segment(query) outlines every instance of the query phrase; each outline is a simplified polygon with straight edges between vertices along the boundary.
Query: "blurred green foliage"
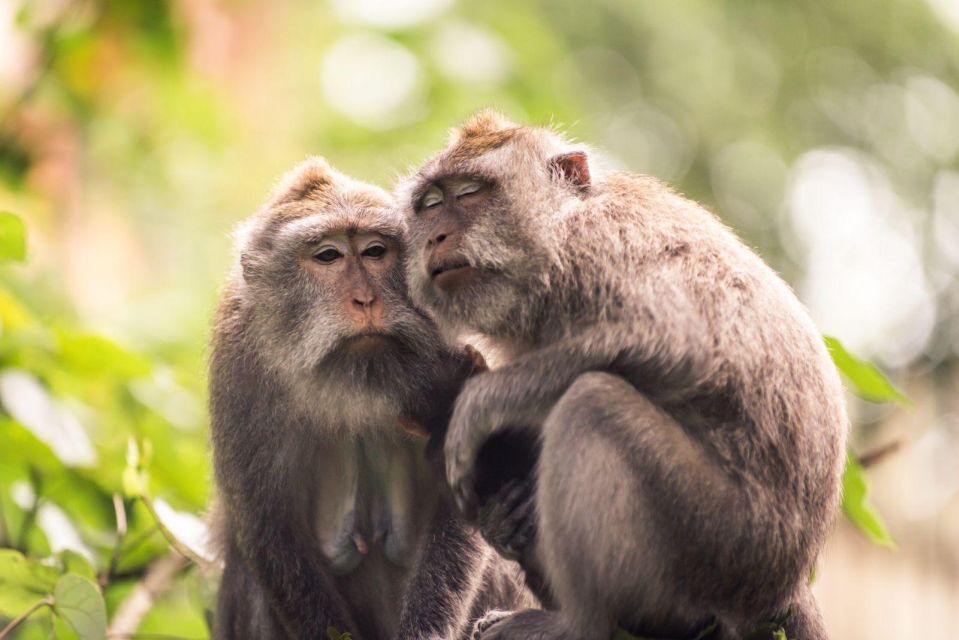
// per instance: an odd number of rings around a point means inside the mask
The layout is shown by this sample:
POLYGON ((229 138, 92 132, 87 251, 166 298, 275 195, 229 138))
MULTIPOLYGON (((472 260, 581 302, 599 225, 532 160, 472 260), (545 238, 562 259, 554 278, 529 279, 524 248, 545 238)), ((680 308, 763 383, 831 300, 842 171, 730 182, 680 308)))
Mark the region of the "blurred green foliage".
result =
MULTIPOLYGON (((840 146, 888 174, 890 183, 914 210, 931 209, 930 185, 956 161, 942 126, 925 139, 920 135, 938 107, 909 120, 901 103, 915 77, 955 86, 959 73, 959 45, 928 3, 906 0, 788 3, 691 0, 645 4, 626 0, 453 3, 441 1, 396 2, 422 19, 378 22, 363 14, 370 2, 299 3, 289 2, 66 0, 47 3, 14 0, 0 4, 0 210, 0 231, 0 624, 38 607, 14 635, 21 638, 99 636, 143 577, 178 552, 192 559, 172 572, 172 582, 137 625, 138 633, 207 637, 211 576, 198 520, 212 491, 205 426, 204 357, 208 322, 221 279, 229 267, 227 230, 254 209, 278 174, 309 153, 321 153, 344 172, 384 184, 441 144, 447 128, 478 107, 497 106, 521 121, 554 122, 607 150, 610 162, 660 176, 716 209, 791 281, 806 269, 782 215, 793 162, 809 149, 840 146), (362 68, 345 76, 329 64, 339 50, 362 68), (377 82, 394 83, 384 96, 369 82, 382 64, 391 71, 377 82), (381 105, 402 94, 388 111, 381 105)), ((880 374, 829 337, 826 342, 852 391, 870 402, 903 402, 904 396, 880 374)), ((887 545, 892 540, 868 502, 863 469, 850 457, 844 512, 872 540, 887 545)), ((958 298, 952 285, 935 289, 940 312, 929 344, 945 344, 958 298)), ((944 348, 914 355, 941 367, 955 356, 944 348)))

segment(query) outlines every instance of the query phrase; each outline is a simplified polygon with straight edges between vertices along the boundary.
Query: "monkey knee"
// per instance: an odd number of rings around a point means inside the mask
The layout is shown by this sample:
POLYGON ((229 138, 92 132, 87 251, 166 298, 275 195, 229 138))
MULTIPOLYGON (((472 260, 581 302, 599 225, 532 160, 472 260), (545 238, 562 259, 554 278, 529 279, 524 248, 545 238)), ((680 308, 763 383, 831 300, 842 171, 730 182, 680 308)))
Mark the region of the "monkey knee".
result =
POLYGON ((604 409, 621 400, 628 395, 637 393, 636 389, 622 377, 613 374, 602 372, 588 372, 579 376, 566 391, 557 403, 553 412, 561 416, 576 415, 584 411, 591 412, 596 409, 604 409))

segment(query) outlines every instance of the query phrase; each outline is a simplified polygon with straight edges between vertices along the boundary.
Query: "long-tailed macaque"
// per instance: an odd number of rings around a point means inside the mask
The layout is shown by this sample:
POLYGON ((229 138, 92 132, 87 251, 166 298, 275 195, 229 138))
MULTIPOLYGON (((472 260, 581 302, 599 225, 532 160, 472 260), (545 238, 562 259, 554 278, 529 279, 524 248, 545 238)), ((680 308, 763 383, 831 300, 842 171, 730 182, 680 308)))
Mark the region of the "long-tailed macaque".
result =
MULTIPOLYGON (((508 609, 534 602, 520 586, 519 569, 504 562, 456 518, 423 456, 423 440, 398 427, 399 416, 429 413, 434 404, 447 405, 473 367, 471 358, 447 347, 426 315, 411 306, 403 272, 403 225, 383 191, 340 175, 320 159, 309 160, 288 174, 267 204, 243 226, 238 245, 239 257, 216 317, 210 372, 212 434, 225 563, 216 618, 216 636, 223 639, 326 638, 329 626, 355 639, 454 639, 469 636, 472 621, 491 607, 508 609)), ((440 405, 433 412, 450 412, 440 405)))
POLYGON ((790 640, 820 640, 826 636, 807 582, 838 506, 847 424, 841 383, 812 321, 787 285, 708 211, 647 176, 597 170, 590 151, 549 129, 520 126, 485 112, 455 131, 450 144, 399 186, 396 196, 410 223, 408 277, 414 303, 429 310, 448 335, 477 334, 506 360, 502 366, 468 380, 456 402, 445 443, 447 479, 459 504, 468 516, 497 503, 481 488, 486 452, 507 442, 533 442, 535 453, 519 480, 510 524, 496 543, 543 579, 554 610, 519 612, 487 627, 483 639, 606 640, 617 626, 648 638, 690 638, 714 623, 713 637, 742 638, 767 625, 784 628, 790 640))

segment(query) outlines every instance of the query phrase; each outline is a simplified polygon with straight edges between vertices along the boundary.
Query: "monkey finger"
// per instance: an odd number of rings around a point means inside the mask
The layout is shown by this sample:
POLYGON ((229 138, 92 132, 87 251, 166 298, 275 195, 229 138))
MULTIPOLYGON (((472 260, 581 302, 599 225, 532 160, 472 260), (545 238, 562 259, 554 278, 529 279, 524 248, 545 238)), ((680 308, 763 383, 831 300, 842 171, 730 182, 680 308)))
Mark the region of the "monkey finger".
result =
POLYGON ((478 506, 473 485, 472 474, 465 474, 456 485, 451 486, 457 507, 468 521, 476 521, 478 513, 478 506))
POLYGON ((429 437, 429 434, 425 427, 417 422, 401 417, 399 417, 397 421, 400 428, 405 431, 416 436, 429 437))
POLYGON ((471 345, 467 344, 463 346, 465 352, 472 362, 472 370, 474 374, 484 372, 488 370, 488 366, 483 355, 475 348, 471 345))

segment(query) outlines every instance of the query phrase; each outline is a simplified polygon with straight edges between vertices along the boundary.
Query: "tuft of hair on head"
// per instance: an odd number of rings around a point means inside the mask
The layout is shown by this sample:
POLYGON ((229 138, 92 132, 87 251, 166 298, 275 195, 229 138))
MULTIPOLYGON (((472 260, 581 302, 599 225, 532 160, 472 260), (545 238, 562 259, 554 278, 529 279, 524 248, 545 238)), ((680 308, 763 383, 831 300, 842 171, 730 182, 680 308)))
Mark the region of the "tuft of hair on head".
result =
POLYGON ((523 128, 514 123, 498 112, 493 110, 484 110, 474 115, 461 125, 451 131, 449 147, 452 151, 451 157, 473 158, 500 147, 517 135, 523 128))
POLYGON ((272 207, 309 198, 313 193, 321 192, 333 186, 338 174, 323 157, 312 156, 297 165, 282 177, 269 198, 268 206, 272 207))
POLYGON ((500 112, 492 109, 485 109, 473 115, 461 125, 451 131, 451 143, 456 144, 471 138, 478 138, 498 134, 505 131, 518 129, 519 125, 511 121, 500 112))

